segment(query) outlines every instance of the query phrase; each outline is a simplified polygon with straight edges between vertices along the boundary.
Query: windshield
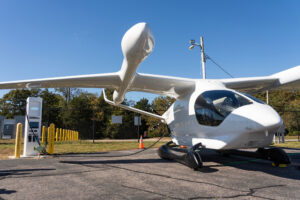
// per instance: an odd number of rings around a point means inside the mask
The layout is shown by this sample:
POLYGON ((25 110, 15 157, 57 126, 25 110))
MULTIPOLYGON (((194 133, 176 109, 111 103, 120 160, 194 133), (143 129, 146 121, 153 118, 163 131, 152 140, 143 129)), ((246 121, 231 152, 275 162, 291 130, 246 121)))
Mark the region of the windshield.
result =
POLYGON ((265 102, 263 102, 263 101, 248 94, 244 93, 241 93, 244 95, 256 102, 263 104, 265 104, 265 102))
POLYGON ((196 117, 199 123, 203 125, 212 126, 217 126, 222 123, 223 120, 234 110, 242 106, 252 104, 252 102, 240 95, 236 93, 226 90, 216 90, 212 91, 208 91, 201 94, 197 99, 195 103, 195 111, 196 117))

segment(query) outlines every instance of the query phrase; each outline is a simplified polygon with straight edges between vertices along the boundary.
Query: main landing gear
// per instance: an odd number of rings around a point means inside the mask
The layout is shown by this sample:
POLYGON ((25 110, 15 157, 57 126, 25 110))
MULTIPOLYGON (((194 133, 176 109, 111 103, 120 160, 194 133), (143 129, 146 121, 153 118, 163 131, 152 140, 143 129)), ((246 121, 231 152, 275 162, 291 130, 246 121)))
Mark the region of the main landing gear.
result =
POLYGON ((233 150, 217 151, 223 155, 237 155, 251 157, 258 158, 266 160, 269 160, 273 162, 272 165, 278 167, 284 167, 291 163, 291 161, 289 157, 285 151, 280 148, 273 147, 271 148, 258 148, 256 152, 243 151, 237 150, 233 150))
POLYGON ((195 170, 196 170, 202 167, 203 165, 203 163, 200 155, 198 151, 195 150, 199 149, 202 146, 201 143, 195 145, 191 148, 189 150, 181 149, 171 141, 163 145, 158 149, 158 153, 161 158, 164 159, 170 160, 174 160, 191 168, 195 170))
MULTIPOLYGON (((202 145, 201 143, 195 145, 189 149, 183 149, 176 145, 171 141, 163 145, 159 148, 158 151, 159 156, 163 159, 169 160, 173 160, 185 165, 195 170, 202 168, 203 164, 200 153, 197 150, 201 149, 202 145)), ((245 151, 237 150, 232 150, 216 151, 224 156, 235 155, 244 156, 249 157, 258 158, 271 161, 273 162, 273 166, 280 167, 284 167, 291 163, 289 156, 280 148, 273 147, 271 148, 258 148, 256 152, 245 151)))

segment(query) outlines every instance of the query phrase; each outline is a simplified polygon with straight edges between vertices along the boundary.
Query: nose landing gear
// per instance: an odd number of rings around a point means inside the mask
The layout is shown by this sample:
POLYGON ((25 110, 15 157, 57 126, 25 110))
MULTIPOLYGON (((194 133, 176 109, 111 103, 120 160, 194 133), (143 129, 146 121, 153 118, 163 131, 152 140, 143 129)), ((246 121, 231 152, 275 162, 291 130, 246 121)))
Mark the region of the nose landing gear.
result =
POLYGON ((189 150, 183 149, 181 149, 171 141, 166 144, 161 146, 158 150, 158 152, 159 156, 163 159, 170 160, 174 160, 191 168, 195 170, 200 169, 203 165, 203 164, 200 153, 196 150, 200 148, 202 146, 201 143, 195 145, 191 148, 189 150))

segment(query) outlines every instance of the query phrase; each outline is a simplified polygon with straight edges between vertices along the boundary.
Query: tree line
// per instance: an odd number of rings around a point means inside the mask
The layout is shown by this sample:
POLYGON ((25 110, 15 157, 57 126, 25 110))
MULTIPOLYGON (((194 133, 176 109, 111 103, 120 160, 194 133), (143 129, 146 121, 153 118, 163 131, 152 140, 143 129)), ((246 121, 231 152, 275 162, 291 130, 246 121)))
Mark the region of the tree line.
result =
MULTIPOLYGON (((12 118, 17 115, 25 115, 26 111, 26 99, 29 97, 41 97, 43 100, 42 121, 43 125, 49 126, 51 123, 55 123, 55 126, 69 129, 78 130, 82 139, 93 138, 97 139, 104 138, 120 138, 137 138, 139 134, 141 134, 147 131, 149 137, 156 137, 169 132, 166 125, 160 123, 160 120, 150 117, 141 115, 142 124, 138 129, 134 124, 134 117, 138 115, 138 114, 108 104, 104 101, 103 94, 99 96, 80 89, 74 88, 70 89, 64 88, 60 88, 53 91, 46 89, 24 89, 12 90, 3 96, 0 100, 0 115, 12 118), (112 124, 111 121, 113 115, 122 115, 122 124, 112 124)), ((145 97, 136 102, 126 100, 121 104, 129 105, 152 113, 163 114, 175 100, 171 98, 159 96, 150 102, 145 97)), ((106 89, 106 94, 109 99, 112 99, 113 90, 106 89)))
MULTIPOLYGON (((42 89, 24 89, 12 90, 3 96, 0 100, 0 115, 12 118, 17 115, 25 115, 26 111, 26 99, 29 97, 39 97, 43 98, 42 124, 47 125, 54 123, 58 127, 78 130, 82 139, 95 137, 96 139, 105 138, 136 138, 147 130, 149 137, 158 136, 169 132, 166 125, 161 123, 158 119, 141 115, 142 124, 139 128, 139 134, 136 126, 134 126, 134 118, 137 114, 108 104, 104 101, 103 94, 99 96, 77 88, 70 89, 64 88, 54 90, 42 89), (122 124, 111 124, 112 115, 122 115, 122 124)), ((298 119, 300 116, 300 92, 294 91, 270 91, 269 96, 269 103, 281 116, 290 135, 298 133, 300 126, 298 119)), ((136 102, 125 100, 123 104, 128 105, 150 112, 161 115, 171 106, 175 99, 168 97, 158 96, 151 103, 145 97, 136 102)), ((255 94, 255 96, 264 101, 266 100, 266 92, 255 94)), ((106 94, 109 99, 112 99, 113 90, 106 89, 106 94)))

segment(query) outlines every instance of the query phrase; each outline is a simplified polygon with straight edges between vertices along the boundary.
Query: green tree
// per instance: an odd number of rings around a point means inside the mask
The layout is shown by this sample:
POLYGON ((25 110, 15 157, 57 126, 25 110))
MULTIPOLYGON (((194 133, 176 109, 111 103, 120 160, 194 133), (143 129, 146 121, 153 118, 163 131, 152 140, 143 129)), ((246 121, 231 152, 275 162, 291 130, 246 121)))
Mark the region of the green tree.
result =
MULTIPOLYGON (((166 124, 161 123, 160 120, 155 118, 154 118, 151 117, 147 118, 147 125, 149 126, 149 130, 150 130, 149 136, 153 137, 157 137, 167 133, 168 132, 168 128, 166 124)), ((163 115, 174 102, 175 100, 174 98, 168 97, 158 96, 160 97, 155 98, 152 103, 152 108, 154 112, 160 115, 163 115)))
POLYGON ((0 103, 1 112, 0 114, 5 116, 8 118, 12 118, 16 115, 25 115, 26 111, 26 101, 28 97, 35 97, 39 96, 40 90, 36 89, 29 90, 27 89, 19 89, 17 90, 12 90, 6 94, 1 98, 0 103))
MULTIPOLYGON (((153 112, 153 109, 152 109, 150 104, 148 100, 149 99, 143 98, 141 99, 137 102, 136 103, 134 106, 135 108, 149 112, 153 112)), ((148 131, 149 124, 148 126, 147 121, 149 117, 144 115, 141 115, 141 126, 137 129, 139 130, 139 134, 143 134, 146 131, 148 131)))
POLYGON ((92 128, 93 108, 91 103, 97 97, 93 94, 85 92, 82 92, 81 94, 75 97, 71 100, 69 104, 68 109, 63 111, 62 115, 61 115, 64 127, 67 128, 78 130, 80 133, 81 138, 91 138, 92 136, 92 128))
POLYGON ((42 90, 39 95, 43 100, 42 119, 43 123, 47 125, 48 126, 52 123, 53 123, 58 127, 62 127, 63 125, 61 117, 62 110, 62 106, 61 105, 64 100, 63 99, 60 95, 53 92, 51 92, 47 89, 43 90, 42 90))

